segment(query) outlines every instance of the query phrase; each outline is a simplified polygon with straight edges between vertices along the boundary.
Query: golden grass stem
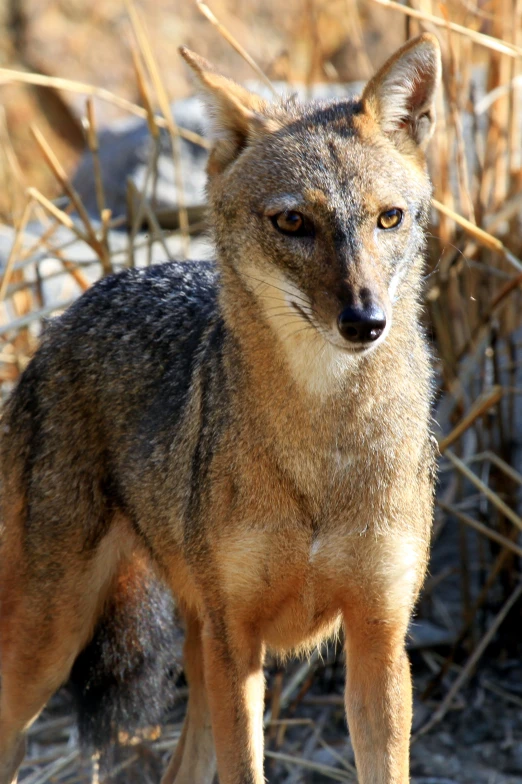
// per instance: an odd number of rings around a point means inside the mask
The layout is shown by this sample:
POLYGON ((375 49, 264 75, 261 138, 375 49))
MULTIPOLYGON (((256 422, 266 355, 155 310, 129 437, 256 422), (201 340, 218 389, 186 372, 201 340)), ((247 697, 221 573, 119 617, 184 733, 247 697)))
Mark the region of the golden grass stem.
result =
POLYGON ((165 87, 143 22, 132 0, 125 0, 127 10, 129 14, 134 34, 154 87, 160 108, 166 121, 171 141, 173 159, 175 167, 176 188, 177 192, 180 228, 182 233, 184 253, 187 257, 190 244, 188 215, 183 182, 180 139, 179 130, 175 121, 165 87))
POLYGON ((459 472, 475 486, 479 491, 483 493, 490 502, 522 532, 522 518, 518 515, 493 491, 474 473, 468 468, 466 464, 455 455, 447 448, 445 455, 459 472))
POLYGON ((196 0, 196 5, 198 9, 207 20, 216 28, 218 32, 234 49, 249 65, 263 82, 271 91, 274 97, 278 97, 278 93, 272 83, 253 59, 230 32, 217 18, 208 5, 200 0, 196 0))
POLYGON ((147 113, 147 121, 149 132, 154 140, 158 139, 160 132, 153 110, 149 87, 143 65, 142 58, 134 40, 131 37, 130 44, 130 48, 138 87, 143 104, 147 113))
POLYGON ((438 500, 437 504, 441 509, 457 518, 457 519, 498 544, 514 553, 519 557, 522 557, 522 547, 519 547, 516 543, 480 522, 452 506, 438 500))
MULTIPOLYGON (((76 93, 93 96, 112 104, 129 113, 147 120, 147 111, 142 107, 105 89, 90 85, 82 82, 56 77, 45 76, 40 74, 22 72, 14 69, 0 68, 0 83, 18 82, 76 93)), ((208 140, 193 131, 179 127, 179 133, 183 138, 206 149, 210 147, 208 140)), ((159 127, 168 128, 167 120, 163 116, 156 115, 155 120, 159 127)))
POLYGON ((458 439, 471 426, 493 406, 497 404, 502 398, 503 394, 503 390, 501 386, 496 385, 488 392, 480 396, 473 404, 469 412, 447 436, 439 441, 439 448, 442 453, 458 439))
POLYGON ((96 197, 100 218, 105 208, 106 202, 99 153, 99 143, 93 101, 92 97, 88 97, 86 103, 86 136, 88 145, 92 155, 96 197))
POLYGON ((55 205, 34 187, 29 187, 27 190, 28 195, 35 199, 46 211, 60 222, 64 226, 74 232, 77 238, 90 245, 89 239, 85 233, 79 228, 68 214, 55 205))
POLYGON ((281 752, 266 750, 265 757, 287 763, 296 765, 305 769, 317 772, 330 779, 343 782, 355 782, 354 776, 348 773, 344 773, 339 769, 325 764, 312 761, 305 758, 291 755, 281 752))
POLYGON ((16 333, 33 323, 47 317, 53 313, 67 309, 72 304, 76 301, 76 296, 61 303, 53 303, 38 310, 34 310, 19 317, 6 324, 0 324, 0 336, 4 335, 11 332, 16 333))
POLYGON ((36 126, 31 126, 31 130, 34 138, 43 154, 45 159, 54 175, 74 206, 85 227, 87 242, 98 255, 105 274, 110 274, 112 270, 108 248, 104 246, 97 236, 85 207, 79 195, 69 179, 55 154, 43 135, 36 126))
POLYGON ((522 56, 522 48, 480 32, 453 22, 449 22, 445 19, 423 11, 419 11, 406 5, 402 5, 394 0, 372 0, 380 5, 396 10, 413 18, 441 27, 448 27, 451 31, 470 38, 473 42, 483 46, 501 54, 517 58, 522 56))
POLYGON ((520 582, 514 590, 494 619, 490 626, 478 644, 449 690, 439 707, 429 721, 418 731, 417 735, 425 734, 444 718, 453 700, 466 681, 470 676, 482 655, 511 609, 516 603, 522 595, 522 582, 520 582))
POLYGON ((23 241, 24 232, 30 217, 33 205, 33 199, 31 196, 27 201, 20 220, 16 229, 15 237, 8 257, 0 286, 0 302, 4 300, 11 277, 14 265, 21 245, 23 241))
MULTIPOLYGON (((455 221, 460 226, 480 244, 499 254, 514 267, 518 272, 522 272, 522 263, 514 254, 510 252, 500 240, 471 222, 434 198, 432 198, 432 204, 438 211, 455 221)), ((381 2, 379 0, 374 1, 381 2)))

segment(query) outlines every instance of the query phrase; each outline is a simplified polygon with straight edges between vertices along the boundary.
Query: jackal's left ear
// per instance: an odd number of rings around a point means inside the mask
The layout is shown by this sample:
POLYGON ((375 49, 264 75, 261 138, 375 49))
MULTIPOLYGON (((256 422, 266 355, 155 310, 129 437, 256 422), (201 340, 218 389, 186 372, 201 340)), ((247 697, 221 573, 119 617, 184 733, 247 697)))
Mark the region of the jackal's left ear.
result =
POLYGON ((180 53, 194 72, 200 83, 202 90, 202 97, 208 110, 210 122, 210 140, 212 145, 208 168, 209 175, 220 173, 235 159, 248 143, 263 134, 277 129, 279 125, 275 120, 268 117, 268 104, 259 96, 217 72, 209 62, 185 47, 180 47, 180 53))
POLYGON ((362 98, 366 109, 375 116, 384 133, 392 136, 399 144, 407 137, 414 140, 422 150, 426 148, 435 126, 435 95, 441 76, 441 59, 439 42, 434 35, 426 33, 408 42, 391 57, 371 80, 365 88, 362 98))

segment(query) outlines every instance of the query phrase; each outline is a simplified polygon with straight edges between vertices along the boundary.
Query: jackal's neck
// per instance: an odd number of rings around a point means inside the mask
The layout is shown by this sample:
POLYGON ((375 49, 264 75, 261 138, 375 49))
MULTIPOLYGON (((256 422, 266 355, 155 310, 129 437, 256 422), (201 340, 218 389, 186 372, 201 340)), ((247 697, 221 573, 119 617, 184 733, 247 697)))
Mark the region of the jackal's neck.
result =
POLYGON ((406 310, 390 331, 383 345, 363 358, 344 356, 331 345, 313 340, 309 346, 297 340, 284 347, 273 327, 265 321, 255 297, 226 274, 220 300, 225 323, 228 384, 234 417, 233 443, 247 445, 281 476, 285 476, 318 517, 331 507, 332 499, 345 503, 345 494, 353 491, 353 476, 360 476, 363 464, 367 481, 379 483, 384 475, 389 475, 396 456, 403 454, 405 438, 417 445, 425 442, 430 402, 430 372, 427 354, 415 315, 408 319, 406 310))

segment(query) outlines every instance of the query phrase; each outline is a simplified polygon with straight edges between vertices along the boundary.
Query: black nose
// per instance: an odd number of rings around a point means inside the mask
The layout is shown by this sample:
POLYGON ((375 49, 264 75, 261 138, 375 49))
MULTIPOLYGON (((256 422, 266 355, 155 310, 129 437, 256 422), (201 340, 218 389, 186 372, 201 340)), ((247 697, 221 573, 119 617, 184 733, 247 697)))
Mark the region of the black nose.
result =
POLYGON ((384 311, 378 306, 373 303, 363 307, 346 307, 340 314, 338 318, 338 328, 342 336, 347 340, 354 343, 366 343, 376 341, 382 334, 386 325, 386 317, 384 311))

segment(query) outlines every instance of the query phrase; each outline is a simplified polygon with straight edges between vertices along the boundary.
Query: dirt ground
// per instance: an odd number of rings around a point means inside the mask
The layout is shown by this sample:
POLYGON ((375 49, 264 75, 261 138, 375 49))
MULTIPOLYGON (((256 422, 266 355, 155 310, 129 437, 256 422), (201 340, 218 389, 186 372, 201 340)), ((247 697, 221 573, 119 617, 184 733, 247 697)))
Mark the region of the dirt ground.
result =
MULTIPOLYGON (((509 659, 482 667, 479 674, 459 695, 455 704, 438 725, 424 735, 415 735, 436 709, 436 701, 421 702, 419 696, 431 676, 430 669, 419 654, 413 656, 415 696, 414 738, 411 754, 412 784, 522 784, 522 661, 509 659)), ((278 737, 282 724, 267 728, 266 780, 278 784, 325 784, 331 780, 355 781, 353 751, 347 734, 342 703, 343 679, 342 656, 317 664, 309 689, 281 712, 280 720, 289 719, 284 738, 278 737)), ((93 762, 79 754, 68 694, 60 693, 31 730, 29 752, 20 780, 24 784, 42 784, 47 781, 69 784, 93 782, 93 762)), ((139 782, 157 782, 179 735, 186 700, 182 686, 179 703, 170 714, 164 731, 158 739, 124 748, 113 757, 100 779, 120 784, 139 782)), ((282 676, 285 685, 302 663, 293 663, 282 676)), ((272 671, 270 680, 277 678, 277 672, 272 671)))

